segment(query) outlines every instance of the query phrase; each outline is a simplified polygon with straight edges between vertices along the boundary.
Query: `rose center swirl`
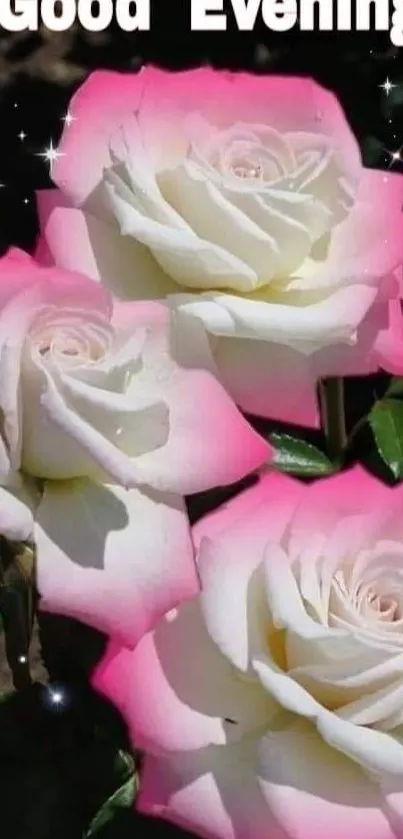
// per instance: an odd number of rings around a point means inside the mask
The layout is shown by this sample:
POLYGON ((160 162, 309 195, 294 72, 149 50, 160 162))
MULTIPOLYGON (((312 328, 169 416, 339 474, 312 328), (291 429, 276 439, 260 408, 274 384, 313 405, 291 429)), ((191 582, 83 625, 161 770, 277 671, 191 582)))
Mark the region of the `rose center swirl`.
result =
MULTIPOLYGON (((384 692, 395 687, 396 680, 403 678, 403 582, 401 544, 392 542, 379 542, 373 548, 364 550, 354 559, 341 560, 337 568, 332 568, 322 555, 317 555, 310 565, 305 559, 292 565, 295 592, 302 609, 296 607, 297 599, 290 598, 292 606, 288 615, 287 608, 282 608, 280 623, 268 614, 265 634, 268 644, 268 651, 274 663, 300 685, 323 706, 358 724, 373 725, 380 721, 383 727, 391 725, 395 717, 389 711, 384 718, 382 699, 384 692)), ((288 603, 286 590, 283 603, 288 603)), ((271 597, 269 588, 269 606, 271 597)))
POLYGON ((43 360, 52 360, 69 367, 96 363, 102 360, 108 354, 113 338, 113 331, 106 319, 97 313, 72 310, 56 311, 52 308, 46 310, 39 315, 30 331, 31 344, 36 348, 43 360))

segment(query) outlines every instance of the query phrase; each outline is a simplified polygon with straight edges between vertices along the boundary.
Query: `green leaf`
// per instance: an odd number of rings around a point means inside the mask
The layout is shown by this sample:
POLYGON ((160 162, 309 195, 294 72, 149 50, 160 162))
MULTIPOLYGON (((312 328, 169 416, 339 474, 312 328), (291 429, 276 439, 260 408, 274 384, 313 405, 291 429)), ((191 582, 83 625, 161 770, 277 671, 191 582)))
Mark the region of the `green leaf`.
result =
POLYGON ((396 396, 403 395, 403 377, 394 377, 391 381, 388 387, 386 394, 387 397, 392 396, 396 396))
POLYGON ((133 759, 128 755, 123 752, 119 752, 119 764, 117 768, 121 774, 123 769, 125 779, 119 788, 104 803, 92 821, 85 834, 85 839, 89 839, 94 836, 102 827, 114 818, 118 810, 122 808, 130 808, 134 801, 137 789, 137 776, 133 759))
POLYGON ((390 469, 395 477, 399 479, 403 477, 403 403, 394 399, 385 399, 376 403, 373 407, 369 416, 369 421, 374 437, 379 454, 383 460, 390 469))
POLYGON ((281 471, 301 476, 315 476, 331 474, 339 469, 338 463, 332 463, 326 455, 320 450, 311 444, 301 439, 295 438, 288 434, 275 432, 269 436, 269 440, 275 450, 274 455, 273 462, 281 471))

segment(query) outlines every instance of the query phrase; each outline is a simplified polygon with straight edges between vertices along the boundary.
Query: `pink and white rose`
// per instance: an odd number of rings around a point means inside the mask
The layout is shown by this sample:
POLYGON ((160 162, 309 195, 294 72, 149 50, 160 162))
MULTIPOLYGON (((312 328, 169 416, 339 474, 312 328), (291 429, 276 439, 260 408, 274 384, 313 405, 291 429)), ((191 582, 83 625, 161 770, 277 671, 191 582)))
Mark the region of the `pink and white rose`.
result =
POLYGON ((209 839, 320 839, 324 836, 367 839, 397 839, 403 835, 403 487, 389 489, 358 467, 308 486, 274 473, 199 523, 194 532, 202 591, 199 597, 168 613, 132 652, 113 641, 93 680, 96 686, 117 704, 129 725, 135 744, 147 752, 138 804, 143 812, 162 816, 209 839))
POLYGON ((183 357, 196 368, 198 356, 205 357, 204 329, 180 316, 172 317, 167 307, 157 303, 123 303, 114 300, 104 287, 81 275, 39 265, 21 251, 11 251, 0 262, 0 483, 6 487, 17 473, 40 490, 39 502, 33 499, 38 566, 38 583, 44 607, 71 615, 117 635, 128 644, 135 643, 161 613, 198 590, 184 495, 235 481, 262 464, 270 454, 268 445, 251 429, 210 372, 183 367, 183 357))
POLYGON ((47 255, 59 265, 89 274, 126 299, 167 298, 172 306, 198 316, 208 332, 218 375, 241 408, 249 412, 310 424, 316 420, 315 384, 318 376, 369 373, 382 365, 402 369, 401 329, 394 332, 389 305, 398 299, 398 284, 392 273, 403 261, 403 177, 364 168, 357 143, 335 96, 308 78, 266 77, 219 72, 208 69, 173 74, 150 67, 130 76, 105 71, 93 73, 75 95, 70 108, 73 121, 65 130, 52 174, 59 190, 39 197, 47 255))

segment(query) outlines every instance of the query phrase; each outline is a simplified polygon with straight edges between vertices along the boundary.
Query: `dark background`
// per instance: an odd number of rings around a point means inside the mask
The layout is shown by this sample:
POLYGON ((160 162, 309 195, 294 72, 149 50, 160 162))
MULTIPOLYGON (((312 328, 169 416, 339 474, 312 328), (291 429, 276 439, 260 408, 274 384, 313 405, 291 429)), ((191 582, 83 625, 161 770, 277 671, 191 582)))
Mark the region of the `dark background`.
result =
MULTIPOLYGON (((37 155, 52 141, 56 145, 71 94, 91 70, 100 67, 133 72, 145 63, 154 63, 169 69, 189 68, 208 63, 220 68, 242 69, 260 73, 307 74, 337 92, 360 143, 366 165, 387 169, 391 163, 390 153, 403 146, 403 61, 386 34, 289 33, 275 36, 259 24, 254 33, 237 33, 235 26, 225 33, 191 33, 184 0, 154 0, 152 32, 128 35, 112 28, 105 33, 89 34, 77 27, 66 33, 24 33, 12 36, 0 30, 0 185, 0 253, 13 244, 32 251, 38 234, 34 190, 50 186, 47 162, 37 155), (397 86, 388 97, 380 86, 388 76, 397 86)), ((8 839, 83 839, 86 828, 99 807, 118 785, 114 765, 117 748, 128 748, 125 726, 114 711, 87 687, 88 672, 102 653, 104 638, 68 619, 43 616, 33 638, 32 670, 35 683, 19 691, 0 706, 0 834, 8 839), (58 709, 49 704, 47 679, 64 691, 66 702, 58 709)), ((146 819, 129 810, 118 816, 97 835, 102 839, 132 839, 151 833, 156 837, 186 837, 184 833, 155 820, 146 819)), ((350 425, 365 413, 376 395, 384 391, 386 380, 383 376, 360 382, 351 379, 347 387, 350 425)), ((194 519, 217 502, 217 494, 192 500, 190 513, 194 519)), ((0 650, 0 692, 10 686, 10 677, 2 643, 0 650)), ((368 454, 368 441, 364 435, 353 456, 368 454)))

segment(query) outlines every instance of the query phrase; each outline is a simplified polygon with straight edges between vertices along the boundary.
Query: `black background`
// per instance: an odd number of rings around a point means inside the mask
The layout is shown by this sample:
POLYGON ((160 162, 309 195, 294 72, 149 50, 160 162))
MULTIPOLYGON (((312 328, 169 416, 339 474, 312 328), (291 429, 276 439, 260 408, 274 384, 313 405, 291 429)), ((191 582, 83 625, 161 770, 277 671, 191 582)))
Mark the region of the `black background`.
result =
MULTIPOLYGON (((67 36, 51 36, 47 33, 12 36, 0 31, 0 184, 0 252, 13 245, 32 250, 38 233, 34 190, 50 186, 47 163, 38 155, 52 141, 56 145, 71 94, 93 68, 104 67, 134 72, 143 63, 153 63, 174 70, 210 63, 216 67, 247 70, 260 73, 307 74, 337 92, 360 143, 366 165, 387 169, 390 164, 390 152, 403 146, 403 62, 398 50, 391 45, 388 34, 289 33, 275 36, 260 23, 253 33, 238 33, 234 25, 225 33, 191 33, 185 0, 154 0, 152 32, 127 35, 114 28, 94 37, 77 27, 67 36), (387 96, 380 86, 387 76, 398 86, 387 96), (23 141, 17 136, 22 130, 27 135, 23 141)), ((126 730, 114 710, 101 701, 86 685, 87 674, 103 650, 103 638, 74 622, 54 617, 41 618, 42 652, 51 680, 64 690, 68 702, 57 711, 48 704, 46 689, 37 684, 15 695, 0 707, 0 834, 8 839, 83 839, 84 831, 101 803, 114 789, 113 759, 118 747, 127 747, 126 730)), ((154 836, 179 837, 186 834, 160 822, 125 811, 99 833, 100 839, 129 839, 152 832, 154 836)), ((354 423, 386 385, 383 376, 360 382, 352 379, 348 385, 349 423, 354 423)), ((191 501, 190 513, 195 518, 217 501, 215 495, 191 501)), ((364 435, 355 454, 367 454, 368 442, 364 435)))

